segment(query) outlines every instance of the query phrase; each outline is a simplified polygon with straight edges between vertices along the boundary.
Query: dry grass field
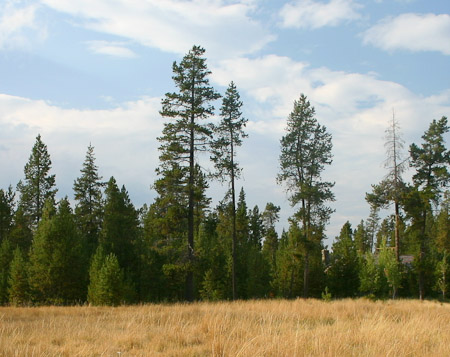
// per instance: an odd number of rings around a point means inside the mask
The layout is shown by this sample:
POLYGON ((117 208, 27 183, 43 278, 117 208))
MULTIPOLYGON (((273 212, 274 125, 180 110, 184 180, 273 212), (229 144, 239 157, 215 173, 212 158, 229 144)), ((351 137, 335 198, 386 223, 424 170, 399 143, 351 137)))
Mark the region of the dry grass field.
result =
POLYGON ((329 302, 299 299, 292 301, 282 300, 133 306, 112 308, 108 307, 54 307, 22 308, 0 307, 0 356, 220 356, 450 356, 450 304, 441 304, 437 302, 401 301, 373 302, 365 300, 345 300, 329 302))

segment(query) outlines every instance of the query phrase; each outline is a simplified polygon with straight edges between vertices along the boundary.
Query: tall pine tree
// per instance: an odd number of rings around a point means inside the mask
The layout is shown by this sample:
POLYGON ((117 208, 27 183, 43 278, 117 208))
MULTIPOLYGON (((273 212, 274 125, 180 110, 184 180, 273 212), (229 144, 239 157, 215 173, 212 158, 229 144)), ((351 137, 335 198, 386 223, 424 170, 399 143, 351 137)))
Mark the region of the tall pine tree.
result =
POLYGON ((277 182, 286 184, 290 202, 293 207, 300 206, 295 216, 301 225, 304 266, 303 288, 303 296, 307 297, 309 293, 309 260, 311 252, 320 248, 321 241, 323 237, 322 231, 330 216, 332 210, 324 204, 330 201, 334 201, 334 196, 331 190, 335 183, 322 181, 321 175, 326 166, 331 164, 332 160, 331 151, 332 147, 331 136, 324 126, 320 125, 315 117, 315 110, 303 93, 298 100, 294 102, 294 108, 287 119, 287 134, 281 138, 280 171, 277 182))
POLYGON ((230 187, 232 222, 232 288, 233 300, 237 297, 236 283, 237 245, 236 218, 236 202, 235 181, 240 175, 240 169, 236 160, 236 148, 242 145, 242 138, 248 137, 242 129, 246 126, 247 120, 242 115, 241 108, 243 104, 239 94, 234 83, 231 82, 222 101, 221 114, 221 120, 214 130, 216 137, 212 144, 212 160, 217 171, 216 176, 222 181, 228 181, 230 187))
POLYGON ((410 191, 408 198, 409 215, 412 217, 413 223, 418 230, 417 235, 419 239, 418 270, 419 268, 419 297, 423 300, 425 292, 426 253, 429 245, 428 227, 431 220, 431 205, 439 202, 441 198, 443 188, 449 184, 450 178, 449 168, 450 164, 450 150, 446 150, 444 136, 449 130, 448 122, 446 117, 443 117, 439 120, 433 120, 428 129, 422 137, 423 141, 421 147, 413 143, 410 147, 411 165, 416 171, 413 177, 414 186, 410 191))
MULTIPOLYGON (((187 247, 188 261, 192 265, 194 260, 195 206, 195 181, 196 151, 206 151, 212 134, 211 124, 201 122, 213 115, 214 109, 212 102, 221 96, 210 86, 208 76, 210 72, 206 65, 206 60, 203 56, 206 50, 198 46, 194 46, 184 57, 178 65, 175 61, 173 67, 173 79, 178 91, 166 94, 162 102, 161 115, 172 120, 164 125, 163 134, 159 139, 161 143, 160 150, 161 165, 164 166, 174 162, 178 164, 186 178, 185 185, 188 205, 187 220, 187 247)), ((185 294, 186 300, 190 301, 194 300, 194 276, 193 267, 188 267, 186 275, 186 290, 185 294)))

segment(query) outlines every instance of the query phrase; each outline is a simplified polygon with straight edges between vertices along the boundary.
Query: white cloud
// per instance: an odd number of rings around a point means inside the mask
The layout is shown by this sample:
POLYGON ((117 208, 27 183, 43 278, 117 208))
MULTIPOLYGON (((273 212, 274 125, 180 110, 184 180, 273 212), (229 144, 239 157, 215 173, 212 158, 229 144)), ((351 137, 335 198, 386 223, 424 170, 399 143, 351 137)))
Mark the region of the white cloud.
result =
POLYGON ((8 170, 0 170, 0 187, 17 184, 18 180, 23 178, 23 168, 28 159, 37 134, 41 134, 48 148, 52 161, 52 172, 55 173, 60 196, 72 195, 72 183, 79 174, 89 142, 94 146, 100 173, 105 180, 114 175, 120 184, 125 184, 137 205, 151 201, 149 185, 155 180, 154 170, 158 164, 158 143, 156 139, 162 132, 163 121, 158 112, 160 108, 160 98, 143 98, 134 102, 130 102, 109 110, 87 110, 65 109, 40 101, 0 94, 0 141, 3 145, 0 149, 0 162, 8 163, 8 170))
POLYGON ((86 43, 91 51, 97 54, 102 54, 116 57, 129 58, 133 58, 137 57, 136 53, 129 49, 130 48, 125 47, 125 43, 121 42, 96 41, 88 41, 86 43))
POLYGON ((282 26, 288 28, 306 28, 315 29, 327 26, 336 26, 344 22, 355 20, 360 18, 358 10, 362 6, 352 0, 331 0, 327 3, 311 0, 298 0, 284 5, 279 14, 282 19, 282 26))
POLYGON ((416 14, 408 13, 393 18, 389 17, 367 30, 363 35, 364 44, 371 44, 386 51, 399 50, 407 50, 415 52, 420 51, 437 51, 450 56, 450 14, 416 14))
POLYGON ((37 23, 36 14, 38 7, 36 4, 21 6, 21 2, 15 1, 6 1, 2 4, 0 4, 0 49, 23 48, 29 47, 33 40, 46 38, 46 28, 40 24, 37 23))
POLYGON ((82 25, 90 29, 100 32, 119 36, 133 40, 142 45, 158 48, 164 51, 185 54, 195 44, 208 48, 209 56, 217 56, 249 53, 259 50, 267 43, 272 40, 272 36, 267 33, 259 23, 251 18, 251 14, 254 9, 253 2, 245 1, 201 0, 188 1, 180 0, 134 0, 131 5, 129 0, 119 0, 112 2, 108 0, 41 0, 44 4, 58 11, 70 14, 82 25))
MULTIPOLYGON (((279 140, 284 133, 286 118, 293 108, 293 101, 299 98, 300 93, 304 93, 315 107, 317 120, 327 127, 333 138, 334 163, 325 171, 325 179, 336 182, 335 188, 337 213, 333 215, 329 229, 331 236, 338 233, 344 221, 349 220, 356 224, 360 219, 368 216, 369 207, 364 199, 365 193, 371 190, 370 184, 376 183, 382 179, 385 174, 382 164, 384 160, 384 131, 392 114, 393 107, 401 125, 407 145, 413 142, 420 142, 420 138, 433 118, 439 118, 450 113, 450 90, 428 97, 419 96, 397 83, 378 79, 374 74, 349 73, 321 68, 313 68, 302 62, 297 62, 285 57, 271 55, 251 60, 245 58, 222 61, 217 68, 213 68, 213 81, 225 86, 231 77, 235 83, 239 91, 259 103, 259 109, 249 109, 244 102, 244 112, 249 121, 248 130, 251 136, 262 138, 259 143, 253 142, 254 158, 249 163, 252 169, 243 171, 251 183, 258 181, 261 172, 272 172, 275 177, 278 166, 279 140), (255 161, 254 157, 265 158, 255 161)), ((273 190, 276 181, 268 182, 262 192, 276 202, 280 200, 279 193, 273 190)), ((286 203, 282 214, 286 215, 286 203)))

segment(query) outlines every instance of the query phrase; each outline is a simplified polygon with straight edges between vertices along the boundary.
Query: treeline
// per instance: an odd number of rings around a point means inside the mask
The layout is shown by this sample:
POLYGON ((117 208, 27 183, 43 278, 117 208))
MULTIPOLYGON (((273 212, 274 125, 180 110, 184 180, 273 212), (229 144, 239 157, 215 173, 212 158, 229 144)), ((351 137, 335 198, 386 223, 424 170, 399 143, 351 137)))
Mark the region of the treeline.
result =
POLYGON ((334 200, 333 183, 322 180, 321 174, 332 161, 332 137, 317 121, 314 109, 304 95, 300 96, 288 118, 286 133, 281 139, 280 167, 277 179, 285 188, 295 213, 289 220, 289 228, 279 236, 275 228, 281 208, 270 202, 263 208, 248 207, 244 190, 234 188, 241 171, 237 159, 238 148, 246 137, 245 128, 247 121, 241 114, 242 102, 235 84, 231 82, 222 99, 218 123, 209 122, 215 111, 213 104, 222 97, 209 84, 204 49, 194 46, 180 63, 173 63, 173 79, 177 91, 165 94, 160 114, 168 120, 159 139, 160 164, 156 170, 157 178, 152 187, 156 194, 155 202, 137 209, 131 201, 125 186, 120 187, 113 176, 106 183, 98 173, 93 146, 88 147, 85 160, 73 185, 74 207, 66 197, 56 202, 55 176, 51 174, 51 160, 47 147, 39 134, 24 169, 24 179, 17 184, 17 188, 0 189, 0 303, 17 305, 90 303, 97 305, 117 305, 123 303, 233 299, 314 297, 333 298, 367 296, 374 298, 401 297, 445 297, 448 287, 450 241, 449 200, 448 192, 450 153, 445 147, 444 136, 448 131, 447 119, 433 120, 420 145, 411 144, 409 158, 402 157, 403 143, 394 117, 386 137, 388 175, 365 196, 372 209, 370 217, 353 228, 349 222, 345 223, 330 252, 323 245, 325 228, 333 210, 327 205, 334 200), (207 191, 210 179, 220 179, 227 188, 222 201, 213 209, 207 191), (209 154, 215 172, 206 174, 200 166, 199 153, 209 154), (403 183, 402 174, 408 165, 415 170, 411 183, 403 183), (379 211, 391 207, 395 213, 381 220, 379 211))

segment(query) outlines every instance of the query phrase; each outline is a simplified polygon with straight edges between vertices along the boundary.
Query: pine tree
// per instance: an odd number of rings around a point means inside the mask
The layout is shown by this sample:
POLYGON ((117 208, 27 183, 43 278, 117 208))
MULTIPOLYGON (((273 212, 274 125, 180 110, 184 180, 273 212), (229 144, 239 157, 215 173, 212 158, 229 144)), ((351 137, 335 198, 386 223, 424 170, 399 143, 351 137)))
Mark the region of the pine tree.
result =
POLYGON ((380 220, 378 212, 380 210, 373 207, 371 207, 370 214, 367 220, 366 219, 366 224, 365 228, 367 232, 369 241, 368 243, 369 245, 369 252, 373 252, 375 245, 375 241, 376 233, 379 227, 379 220, 380 220))
POLYGON ((208 214, 208 215, 202 223, 197 243, 198 265, 198 278, 200 282, 200 297, 205 300, 221 300, 227 298, 232 295, 228 293, 231 287, 227 269, 227 259, 230 255, 229 246, 219 233, 218 227, 219 223, 219 217, 221 213, 216 210, 208 214))
MULTIPOLYGON (((181 169, 182 177, 185 178, 184 185, 188 203, 187 222, 187 251, 188 261, 191 266, 194 260, 195 208, 195 181, 196 151, 206 151, 212 134, 211 126, 200 122, 213 115, 214 108, 210 103, 221 96, 209 85, 208 76, 211 72, 207 69, 205 57, 203 57, 205 50, 195 45, 184 57, 179 65, 174 61, 173 68, 173 80, 179 92, 167 93, 162 101, 161 115, 174 120, 165 124, 162 137, 158 139, 161 143, 160 150, 161 165, 165 170, 169 166, 175 167, 175 162, 181 169)), ((190 301, 194 300, 194 273, 192 267, 188 267, 186 275, 186 300, 190 301)))
POLYGON ((254 206, 253 210, 249 210, 247 215, 248 221, 247 255, 247 264, 248 268, 247 281, 247 294, 248 298, 263 298, 268 296, 271 291, 271 287, 270 283, 271 279, 271 267, 266 255, 263 250, 262 242, 264 238, 265 232, 263 221, 263 214, 259 213, 258 206, 254 206))
POLYGON ((157 194, 155 201, 149 208, 144 224, 145 233, 150 244, 157 246, 184 245, 187 229, 187 213, 188 201, 185 192, 185 169, 175 162, 171 162, 169 166, 167 162, 156 170, 160 178, 154 183, 153 188, 157 194))
POLYGON ((354 233, 354 238, 355 246, 360 257, 366 253, 371 251, 370 246, 370 237, 366 229, 366 225, 364 224, 364 220, 361 220, 360 224, 357 227, 354 233))
MULTIPOLYGON (((159 178, 155 181, 153 188, 157 193, 154 203, 150 205, 144 221, 143 234, 143 241, 146 246, 145 254, 149 256, 153 262, 152 269, 156 270, 152 276, 154 276, 153 293, 161 300, 179 301, 186 298, 186 275, 189 270, 193 271, 199 280, 203 279, 203 274, 198 275, 197 262, 198 254, 195 254, 195 260, 191 260, 186 245, 188 226, 188 196, 186 192, 186 167, 182 167, 175 161, 161 163, 157 171, 159 178)), ((208 212, 210 200, 205 194, 208 184, 200 166, 196 164, 195 171, 194 204, 194 236, 197 241, 202 229, 202 224, 208 212)), ((144 260, 142 264, 150 274, 150 267, 144 260)), ((143 284, 148 286, 148 281, 143 284)))
POLYGON ((101 305, 100 292, 100 272, 104 263, 106 256, 103 248, 100 244, 96 250, 91 260, 89 271, 89 282, 87 300, 90 304, 95 305, 101 305))
POLYGON ((13 221, 13 225, 9 234, 9 239, 13 247, 20 247, 23 252, 27 252, 31 245, 33 237, 33 232, 31 228, 31 222, 30 217, 26 215, 24 207, 19 206, 14 214, 13 221))
POLYGON ((253 245, 257 246, 262 247, 262 243, 265 235, 265 229, 263 221, 263 214, 261 214, 257 205, 255 205, 253 209, 248 213, 249 219, 249 240, 253 245))
MULTIPOLYGON (((100 243, 107 254, 113 253, 117 259, 120 266, 124 271, 126 281, 137 281, 139 263, 137 249, 139 234, 139 224, 138 213, 131 201, 127 191, 123 185, 120 191, 113 176, 107 183, 105 191, 106 199, 104 209, 103 225, 99 237, 100 243)), ((134 300, 133 296, 127 296, 127 299, 134 300)), ((134 293, 129 292, 128 295, 134 295, 134 293)))
POLYGON ((113 253, 117 258, 121 267, 128 271, 134 271, 136 262, 136 255, 135 246, 137 238, 138 217, 137 212, 130 200, 124 185, 120 191, 115 180, 112 176, 107 184, 105 192, 106 196, 106 200, 104 208, 104 217, 102 229, 100 236, 100 242, 105 250, 106 254, 113 253))
POLYGON ((442 253, 445 251, 450 252, 450 218, 449 214, 450 198, 447 193, 447 197, 441 205, 441 209, 437 217, 436 228, 436 236, 435 243, 439 252, 442 253))
POLYGON ((239 94, 234 83, 231 82, 222 101, 221 114, 221 120, 214 130, 216 136, 212 144, 212 156, 211 158, 215 165, 217 171, 216 176, 222 181, 228 181, 230 186, 232 222, 232 287, 233 299, 237 298, 236 277, 237 253, 236 210, 236 202, 235 181, 240 175, 240 169, 236 160, 236 148, 242 145, 242 139, 248 136, 242 129, 246 126, 247 120, 242 115, 241 108, 243 104, 239 94))
POLYGON ((164 175, 159 178, 153 186, 158 194, 154 202, 150 206, 144 221, 143 238, 145 245, 150 249, 146 252, 152 255, 156 258, 154 269, 156 269, 160 280, 156 287, 155 293, 159 300, 168 300, 173 301, 182 299, 185 294, 185 270, 187 258, 187 252, 185 248, 187 233, 187 201, 184 190, 182 170, 180 170, 179 165, 175 164, 172 168, 168 168, 164 170, 164 175))
POLYGON ((425 257, 429 240, 427 236, 428 219, 427 218, 430 214, 431 203, 439 203, 442 193, 442 188, 447 186, 450 180, 450 174, 448 170, 450 163, 450 151, 445 148, 444 136, 449 130, 446 116, 439 120, 433 120, 430 124, 429 128, 422 137, 423 143, 420 147, 415 144, 410 145, 411 166, 415 168, 416 172, 413 176, 414 187, 409 196, 415 203, 409 204, 411 216, 415 222, 415 226, 421 231, 418 235, 420 242, 420 252, 418 257, 419 277, 419 296, 423 300, 425 291, 425 273, 424 269, 426 257, 425 257), (421 208, 417 213, 417 207, 421 208))
POLYGON ((87 266, 83 252, 83 244, 76 226, 75 220, 67 198, 60 201, 56 210, 51 199, 46 202, 43 215, 36 232, 31 249, 30 254, 29 280, 35 302, 41 303, 62 304, 71 304, 85 300, 86 294, 87 266))
POLYGON ((309 273, 310 269, 309 262, 310 254, 314 249, 320 251, 320 246, 323 235, 323 228, 328 221, 332 210, 324 204, 335 199, 331 189, 335 183, 321 181, 321 174, 327 165, 331 164, 332 160, 331 148, 332 150, 331 135, 327 133, 326 128, 318 123, 315 117, 315 109, 302 93, 299 100, 294 102, 294 108, 288 117, 286 135, 281 138, 280 171, 277 178, 279 183, 286 183, 290 201, 293 207, 300 205, 296 217, 301 225, 301 232, 304 251, 303 260, 304 258, 303 296, 307 297, 309 293, 309 273))
POLYGON ((439 120, 433 120, 430 124, 429 128, 422 137, 424 142, 420 147, 415 144, 410 145, 411 166, 415 168, 416 172, 413 177, 414 184, 423 189, 433 202, 438 202, 441 198, 442 188, 446 186, 450 179, 450 174, 448 170, 450 163, 450 150, 447 150, 445 146, 444 135, 449 132, 447 117, 443 117, 439 120))
POLYGON ((7 238, 9 234, 12 229, 13 224, 13 220, 15 205, 14 201, 15 195, 13 191, 12 186, 9 186, 8 190, 0 189, 0 243, 7 238))
POLYGON ((99 262, 95 261, 98 259, 96 252, 93 262, 96 266, 91 265, 91 273, 96 276, 91 282, 89 289, 89 302, 95 305, 105 305, 116 306, 126 301, 126 292, 129 288, 126 284, 123 270, 120 267, 117 257, 112 252, 104 258, 99 270, 94 272, 94 270, 98 269, 99 262))
MULTIPOLYGON (((252 248, 253 254, 249 267, 249 280, 250 282, 254 281, 249 288, 249 298, 259 298, 271 296, 274 296, 275 292, 271 285, 271 282, 275 273, 275 269, 270 264, 267 253, 264 248, 263 241, 265 245, 268 238, 263 219, 264 213, 260 213, 258 206, 254 206, 253 210, 249 210, 248 216, 249 218, 249 237, 248 242, 252 248)), ((275 230, 276 240, 278 246, 278 236, 275 230)))
POLYGON ((395 247, 395 217, 392 215, 384 218, 379 226, 379 228, 376 233, 376 241, 375 248, 378 249, 381 247, 383 239, 386 239, 386 244, 391 247, 395 247))
POLYGON ((366 252, 360 261, 359 280, 360 282, 359 291, 363 294, 373 298, 377 297, 381 297, 383 289, 383 285, 385 280, 384 275, 377 262, 375 255, 371 252, 366 252))
POLYGON ((199 233, 200 226, 206 215, 210 206, 211 198, 207 197, 206 192, 209 186, 206 175, 203 173, 199 164, 196 164, 194 173, 195 171, 194 204, 194 236, 197 237, 199 233))
POLYGON ((6 237, 0 244, 0 304, 6 304, 9 298, 8 293, 9 281, 8 281, 10 270, 10 265, 13 258, 13 249, 8 239, 6 237))
POLYGON ((137 289, 136 293, 139 302, 155 302, 165 300, 167 292, 162 269, 164 258, 158 248, 152 244, 145 232, 145 223, 141 234, 136 246, 138 264, 136 277, 134 281, 137 289))
POLYGON ((332 295, 339 298, 348 297, 352 297, 356 295, 360 284, 359 279, 359 261, 357 251, 353 237, 353 231, 349 222, 347 221, 342 228, 340 234, 336 239, 332 247, 331 264, 327 271, 328 279, 328 286, 332 295))
POLYGON ((101 227, 103 203, 102 189, 104 185, 98 173, 98 168, 95 164, 94 147, 89 145, 83 167, 81 170, 81 176, 75 180, 73 188, 74 192, 74 197, 77 202, 75 213, 79 227, 87 242, 88 246, 89 256, 93 253, 98 243, 98 238, 101 227))
POLYGON ((276 206, 272 203, 267 203, 264 211, 262 215, 263 222, 264 226, 264 239, 263 252, 269 264, 272 276, 275 274, 276 268, 276 255, 278 248, 278 235, 275 229, 275 224, 279 219, 279 215, 280 207, 276 206))
POLYGON ((442 294, 442 300, 445 301, 447 295, 449 284, 450 265, 449 258, 447 250, 445 250, 443 254, 442 260, 438 263, 436 268, 437 278, 437 286, 440 291, 442 294))
POLYGON ((271 287, 273 291, 273 296, 288 297, 288 284, 287 282, 289 274, 290 263, 293 261, 292 256, 292 251, 289 244, 289 235, 284 229, 279 240, 277 253, 276 254, 276 269, 271 281, 271 287))
POLYGON ((304 259, 302 259, 304 252, 304 241, 301 229, 298 223, 295 219, 289 219, 290 224, 288 232, 284 232, 281 237, 276 259, 277 263, 277 273, 273 283, 277 291, 277 294, 285 298, 294 298, 302 295, 303 278, 304 276, 302 273, 304 259))
POLYGON ((24 169, 25 178, 24 182, 20 181, 18 185, 18 190, 20 193, 20 200, 19 204, 26 215, 30 216, 33 227, 36 227, 42 217, 42 213, 45 201, 48 199, 54 199, 55 194, 58 190, 54 188, 55 184, 55 175, 49 175, 51 164, 50 156, 47 150, 47 146, 42 142, 40 134, 36 137, 36 142, 33 148, 29 160, 24 169))
POLYGON ((236 294, 235 298, 248 298, 248 290, 249 262, 251 246, 249 239, 249 223, 248 210, 244 188, 241 188, 236 208, 236 267, 235 265, 236 273, 236 294))
POLYGON ((13 259, 10 266, 9 285, 8 291, 9 297, 9 302, 13 305, 18 306, 25 305, 30 303, 30 290, 28 280, 28 264, 24 257, 22 252, 20 248, 16 248, 13 255, 13 259))

